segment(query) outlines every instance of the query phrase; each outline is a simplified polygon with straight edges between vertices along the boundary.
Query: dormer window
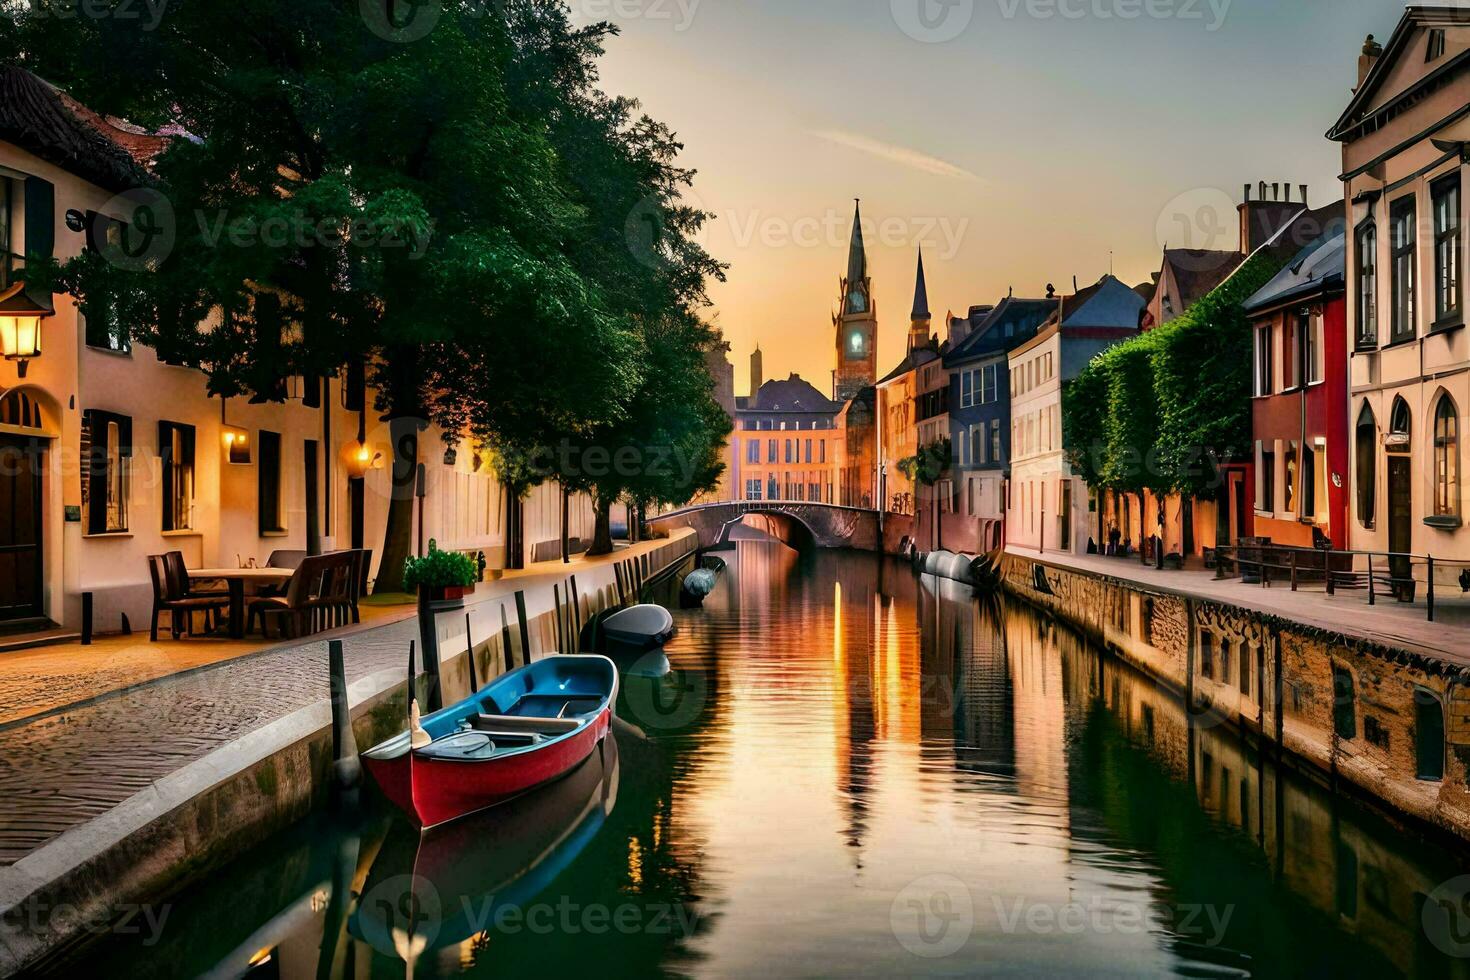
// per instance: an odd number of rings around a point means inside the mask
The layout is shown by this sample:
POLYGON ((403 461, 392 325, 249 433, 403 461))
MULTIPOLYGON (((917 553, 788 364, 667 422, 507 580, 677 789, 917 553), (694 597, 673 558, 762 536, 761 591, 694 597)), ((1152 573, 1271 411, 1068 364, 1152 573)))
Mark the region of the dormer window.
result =
POLYGON ((1446 48, 1446 32, 1442 29, 1431 29, 1428 33, 1428 41, 1426 62, 1433 62, 1444 56, 1446 48))

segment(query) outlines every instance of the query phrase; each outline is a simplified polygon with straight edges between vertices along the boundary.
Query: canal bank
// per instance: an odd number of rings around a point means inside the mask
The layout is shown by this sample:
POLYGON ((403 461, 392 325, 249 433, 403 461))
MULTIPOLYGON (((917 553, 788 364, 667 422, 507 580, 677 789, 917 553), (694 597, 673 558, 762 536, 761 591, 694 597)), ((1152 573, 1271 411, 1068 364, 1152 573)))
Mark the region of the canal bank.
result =
POLYGON ((1247 738, 1285 751, 1330 785, 1346 784, 1397 813, 1470 840, 1470 661, 1465 628, 1415 623, 1401 611, 1294 593, 1270 593, 1232 583, 1206 584, 1207 575, 1141 569, 1129 562, 1095 557, 1047 556, 1011 548, 1002 560, 1001 586, 1009 594, 1046 611, 1185 700, 1189 712, 1237 727, 1247 738))
MULTIPOLYGON (((318 639, 151 682, 0 729, 0 975, 38 964, 135 916, 141 904, 179 889, 326 804, 333 753, 326 640, 318 639)), ((635 595, 644 584, 694 553, 693 535, 677 534, 619 550, 612 556, 482 584, 461 610, 440 614, 435 623, 446 700, 468 693, 470 641, 479 680, 566 646, 596 614, 635 595)), ((347 690, 357 745, 367 747, 404 726, 407 652, 410 639, 424 644, 415 619, 358 631, 344 638, 347 690)))

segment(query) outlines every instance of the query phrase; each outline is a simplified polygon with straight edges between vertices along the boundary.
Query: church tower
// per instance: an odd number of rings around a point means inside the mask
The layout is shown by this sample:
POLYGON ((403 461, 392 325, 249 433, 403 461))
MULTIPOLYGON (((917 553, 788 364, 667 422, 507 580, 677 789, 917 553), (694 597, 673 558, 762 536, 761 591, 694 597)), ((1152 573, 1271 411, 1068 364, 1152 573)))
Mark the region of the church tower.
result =
POLYGON ((914 301, 908 341, 908 352, 929 347, 932 341, 931 328, 932 317, 929 310, 926 279, 921 246, 919 252, 914 301))
POLYGON ((764 382, 763 365, 763 355, 758 343, 750 358, 750 394, 753 398, 758 394, 764 382))
POLYGON ((847 402, 864 388, 873 385, 876 379, 877 316, 868 272, 859 201, 856 210, 851 236, 847 274, 840 280, 839 313, 833 315, 836 348, 835 397, 838 402, 847 402))

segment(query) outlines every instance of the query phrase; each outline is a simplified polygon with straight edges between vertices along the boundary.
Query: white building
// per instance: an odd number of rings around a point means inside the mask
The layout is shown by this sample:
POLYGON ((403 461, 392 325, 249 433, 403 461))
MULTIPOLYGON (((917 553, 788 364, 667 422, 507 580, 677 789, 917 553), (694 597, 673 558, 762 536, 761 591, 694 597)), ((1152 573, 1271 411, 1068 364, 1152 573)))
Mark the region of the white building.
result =
MULTIPOLYGON (((381 553, 390 488, 388 435, 372 408, 373 394, 343 376, 329 378, 315 398, 299 383, 297 398, 274 404, 210 398, 201 372, 162 362, 154 351, 129 342, 126 324, 86 324, 69 295, 29 297, 50 310, 40 321, 39 344, 8 334, 0 381, 0 635, 80 625, 81 594, 92 593, 97 631, 117 631, 125 614, 135 628, 148 622, 152 593, 145 556, 179 550, 190 567, 232 567, 251 559, 263 564, 274 550, 306 550, 309 524, 325 550, 361 546, 381 553)), ((0 333, 26 298, 23 255, 48 254, 67 260, 89 247, 86 227, 131 217, 129 202, 117 196, 142 184, 144 163, 163 146, 160 140, 116 127, 19 68, 0 71, 0 333)), ((451 459, 432 428, 419 441, 427 477, 421 525, 415 514, 414 543, 434 538, 446 550, 484 551, 492 568, 505 565, 507 501, 485 455, 465 446, 451 459)), ((554 485, 540 488, 524 506, 526 557, 546 556, 560 536, 560 493, 554 485)), ((590 540, 594 517, 586 499, 573 505, 570 535, 590 540)))
POLYGON ((1062 437, 1063 384, 1075 378, 1094 356, 1137 333, 1143 299, 1136 291, 1110 275, 1072 296, 1063 298, 1059 310, 1046 321, 1033 339, 1013 350, 1009 356, 1011 408, 1011 474, 1008 486, 1006 543, 1045 551, 1086 552, 1089 531, 1088 492, 1085 482, 1073 474, 1067 462, 1062 437))

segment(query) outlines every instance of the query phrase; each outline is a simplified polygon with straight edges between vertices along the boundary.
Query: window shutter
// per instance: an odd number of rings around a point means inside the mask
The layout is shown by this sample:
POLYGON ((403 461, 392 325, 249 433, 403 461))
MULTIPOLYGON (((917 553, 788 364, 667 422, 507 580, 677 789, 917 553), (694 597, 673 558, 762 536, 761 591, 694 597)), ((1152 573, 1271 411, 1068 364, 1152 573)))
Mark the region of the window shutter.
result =
POLYGON ((25 254, 49 258, 54 254, 55 220, 54 185, 50 182, 34 176, 26 178, 24 191, 25 207, 25 254))
POLYGON ((90 410, 84 413, 84 424, 90 436, 87 458, 88 466, 87 486, 88 490, 88 515, 87 534, 105 534, 107 524, 106 509, 108 474, 108 425, 103 413, 90 410))

